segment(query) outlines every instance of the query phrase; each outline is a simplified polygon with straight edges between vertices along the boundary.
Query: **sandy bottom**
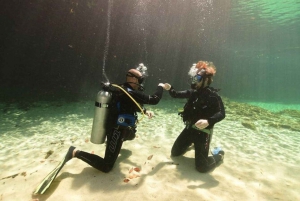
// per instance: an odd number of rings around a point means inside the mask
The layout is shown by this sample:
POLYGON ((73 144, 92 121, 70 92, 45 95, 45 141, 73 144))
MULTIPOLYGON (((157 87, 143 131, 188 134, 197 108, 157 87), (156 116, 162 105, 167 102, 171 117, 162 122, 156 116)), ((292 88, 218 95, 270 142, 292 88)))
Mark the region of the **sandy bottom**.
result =
POLYGON ((159 105, 148 107, 155 112, 155 117, 151 119, 144 118, 138 126, 137 138, 124 143, 119 157, 112 171, 108 173, 100 172, 78 159, 73 159, 67 163, 44 195, 32 195, 33 191, 41 181, 63 158, 70 145, 76 146, 80 149, 103 156, 106 144, 98 145, 93 144, 89 141, 94 111, 93 102, 61 103, 51 103, 43 102, 35 103, 34 107, 19 109, 15 105, 8 106, 0 103, 1 114, 0 121, 0 201, 17 201, 46 200, 50 201, 65 200, 79 201, 102 200, 192 200, 240 200, 278 200, 291 201, 300 200, 300 178, 299 169, 300 157, 299 151, 300 137, 299 132, 281 128, 267 127, 259 121, 255 121, 257 130, 250 130, 242 125, 239 118, 228 114, 225 120, 216 124, 211 146, 221 146, 225 152, 225 161, 212 172, 204 174, 196 171, 194 164, 194 151, 192 146, 183 157, 170 158, 170 151, 174 141, 184 126, 176 111, 183 106, 183 101, 162 100, 159 105), (47 154, 52 151, 51 155, 46 158, 47 154))

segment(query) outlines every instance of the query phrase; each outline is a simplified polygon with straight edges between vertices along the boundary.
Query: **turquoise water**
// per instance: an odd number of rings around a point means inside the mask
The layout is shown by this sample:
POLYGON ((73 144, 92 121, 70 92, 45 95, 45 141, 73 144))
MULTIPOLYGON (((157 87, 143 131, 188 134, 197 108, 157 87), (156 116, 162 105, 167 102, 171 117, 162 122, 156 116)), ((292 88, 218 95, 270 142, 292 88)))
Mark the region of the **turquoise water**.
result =
MULTIPOLYGON (((277 102, 285 104, 292 102, 297 104, 300 97, 298 86, 300 86, 300 72, 299 68, 300 58, 300 40, 299 36, 300 30, 300 0, 295 0, 281 1, 265 0, 261 1, 257 0, 244 0, 240 1, 232 1, 232 6, 230 10, 228 37, 222 45, 223 52, 226 56, 221 58, 222 60, 219 66, 226 69, 220 69, 218 76, 224 76, 227 78, 218 78, 226 80, 221 85, 225 95, 235 99, 248 100, 252 102, 277 102)), ((216 76, 216 82, 219 82, 216 76)))

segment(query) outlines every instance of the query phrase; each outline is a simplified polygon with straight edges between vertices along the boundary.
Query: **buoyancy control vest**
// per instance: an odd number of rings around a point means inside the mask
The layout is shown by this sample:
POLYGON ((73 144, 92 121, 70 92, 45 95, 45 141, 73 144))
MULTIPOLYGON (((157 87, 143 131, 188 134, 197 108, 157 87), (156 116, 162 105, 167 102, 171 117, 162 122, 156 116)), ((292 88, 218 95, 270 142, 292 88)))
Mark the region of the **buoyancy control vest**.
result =
POLYGON ((215 113, 217 108, 215 108, 214 101, 212 101, 214 97, 218 96, 217 92, 218 90, 211 87, 207 87, 198 91, 197 90, 193 91, 190 97, 184 107, 184 111, 178 114, 181 115, 183 121, 187 124, 194 124, 200 119, 207 119, 215 113))

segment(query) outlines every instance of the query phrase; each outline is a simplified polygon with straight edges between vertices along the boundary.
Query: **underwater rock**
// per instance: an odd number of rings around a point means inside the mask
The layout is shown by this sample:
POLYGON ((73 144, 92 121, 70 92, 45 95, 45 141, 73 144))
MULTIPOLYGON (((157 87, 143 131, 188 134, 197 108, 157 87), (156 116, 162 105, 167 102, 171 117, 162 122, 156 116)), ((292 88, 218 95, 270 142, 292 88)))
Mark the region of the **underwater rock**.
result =
POLYGON ((256 126, 254 125, 255 124, 249 121, 243 121, 242 124, 243 126, 249 129, 256 131, 256 126))
POLYGON ((278 129, 279 128, 280 128, 279 124, 274 122, 270 122, 269 124, 268 122, 268 126, 273 127, 278 129))
POLYGON ((11 176, 4 177, 0 179, 1 180, 9 178, 14 178, 20 174, 18 172, 17 174, 9 175, 11 176))
POLYGON ((294 131, 296 131, 300 132, 300 127, 299 122, 289 122, 289 124, 287 123, 280 123, 276 122, 272 122, 268 124, 268 126, 273 127, 277 129, 283 128, 281 129, 286 129, 294 131))
POLYGON ((287 110, 283 110, 279 112, 278 113, 278 114, 292 117, 293 118, 295 118, 300 119, 300 111, 289 109, 285 109, 287 110))
POLYGON ((46 153, 45 159, 46 159, 51 155, 52 155, 54 151, 50 150, 46 153))
POLYGON ((224 105, 226 109, 226 113, 229 114, 237 115, 239 116, 251 118, 253 120, 260 120, 258 119, 265 120, 266 118, 269 119, 273 119, 274 115, 275 114, 265 109, 261 108, 257 106, 250 105, 246 103, 240 103, 232 101, 229 100, 225 98, 224 105))
POLYGON ((296 131, 300 132, 300 126, 299 125, 295 125, 297 126, 291 128, 292 131, 296 131))
POLYGON ((132 169, 135 171, 138 172, 142 171, 141 170, 141 169, 137 167, 136 167, 132 169))
POLYGON ((238 119, 243 119, 242 125, 247 128, 252 130, 256 130, 256 125, 255 127, 254 122, 263 123, 267 126, 272 127, 278 129, 284 129, 300 132, 300 111, 296 110, 286 109, 288 110, 283 110, 279 112, 272 112, 268 110, 261 108, 257 106, 250 105, 246 103, 241 103, 237 102, 224 98, 224 105, 226 109, 226 120, 235 121, 238 119))

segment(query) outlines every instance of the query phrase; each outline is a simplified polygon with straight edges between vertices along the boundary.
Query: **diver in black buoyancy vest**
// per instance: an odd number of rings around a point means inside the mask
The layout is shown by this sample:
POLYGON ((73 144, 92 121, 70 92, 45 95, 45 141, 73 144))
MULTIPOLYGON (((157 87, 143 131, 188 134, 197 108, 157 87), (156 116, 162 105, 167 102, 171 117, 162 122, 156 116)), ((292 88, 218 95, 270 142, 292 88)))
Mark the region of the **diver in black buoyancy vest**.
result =
POLYGON ((95 168, 103 172, 108 172, 112 169, 121 149, 123 142, 128 140, 132 140, 135 138, 137 118, 137 112, 140 111, 145 114, 150 118, 154 115, 154 113, 143 108, 143 104, 147 104, 154 105, 158 104, 162 97, 164 84, 163 83, 159 83, 154 94, 148 95, 143 92, 142 84, 144 80, 143 74, 137 69, 130 69, 126 75, 126 82, 120 85, 110 84, 105 84, 102 90, 111 91, 112 93, 112 103, 114 108, 112 113, 110 113, 110 121, 112 123, 107 130, 107 143, 104 157, 100 157, 100 156, 79 150, 72 146, 68 149, 68 155, 70 152, 72 156, 70 159, 75 157, 80 159, 95 168))
POLYGON ((191 89, 181 91, 177 91, 169 84, 165 82, 164 89, 169 91, 170 96, 174 98, 187 98, 188 100, 184 107, 183 112, 179 113, 185 123, 185 127, 174 143, 171 152, 171 156, 178 156, 184 154, 188 147, 193 143, 195 148, 195 163, 196 169, 200 172, 207 172, 213 170, 224 158, 224 150, 219 150, 211 156, 209 156, 210 143, 212 138, 214 124, 215 124, 225 118, 225 109, 221 97, 217 94, 217 90, 209 86, 213 82, 212 77, 215 75, 216 71, 215 67, 212 62, 200 61, 198 63, 193 65, 188 73, 191 77, 191 89))

